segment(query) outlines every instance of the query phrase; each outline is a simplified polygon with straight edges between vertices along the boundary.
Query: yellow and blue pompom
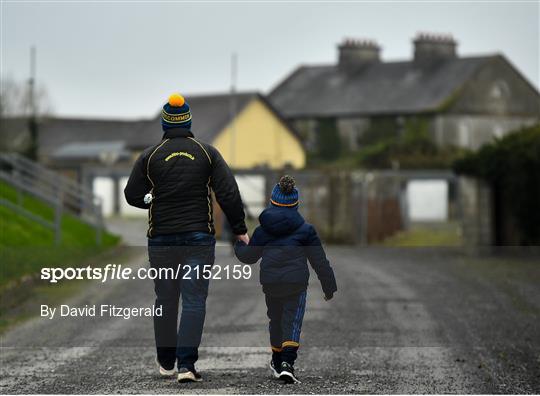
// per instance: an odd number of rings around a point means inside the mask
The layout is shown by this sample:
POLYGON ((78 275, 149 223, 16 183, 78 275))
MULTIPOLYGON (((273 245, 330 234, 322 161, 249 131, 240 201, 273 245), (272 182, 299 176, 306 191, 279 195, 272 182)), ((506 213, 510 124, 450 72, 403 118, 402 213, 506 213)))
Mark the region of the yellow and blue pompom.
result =
POLYGON ((174 128, 183 128, 190 129, 191 127, 192 117, 188 103, 185 100, 183 96, 178 93, 171 94, 167 103, 163 107, 161 121, 163 130, 174 128))

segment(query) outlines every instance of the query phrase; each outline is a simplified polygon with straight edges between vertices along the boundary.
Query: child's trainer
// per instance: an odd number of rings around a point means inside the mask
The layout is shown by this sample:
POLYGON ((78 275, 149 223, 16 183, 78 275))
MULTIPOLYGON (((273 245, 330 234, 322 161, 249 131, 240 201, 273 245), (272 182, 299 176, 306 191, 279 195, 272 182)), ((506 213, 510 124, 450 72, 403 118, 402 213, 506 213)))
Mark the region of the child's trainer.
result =
POLYGON ((337 289, 335 277, 315 228, 304 220, 298 211, 299 201, 299 193, 291 176, 283 176, 273 190, 269 207, 262 212, 259 218, 260 225, 256 228, 248 245, 241 241, 236 242, 235 251, 240 261, 250 264, 256 263, 262 256, 260 267, 260 280, 265 296, 269 321, 270 340, 272 351, 271 368, 274 376, 288 382, 298 382, 294 372, 294 363, 297 357, 301 329, 306 302, 307 289, 309 277, 308 260, 319 278, 326 300, 330 300, 337 289))

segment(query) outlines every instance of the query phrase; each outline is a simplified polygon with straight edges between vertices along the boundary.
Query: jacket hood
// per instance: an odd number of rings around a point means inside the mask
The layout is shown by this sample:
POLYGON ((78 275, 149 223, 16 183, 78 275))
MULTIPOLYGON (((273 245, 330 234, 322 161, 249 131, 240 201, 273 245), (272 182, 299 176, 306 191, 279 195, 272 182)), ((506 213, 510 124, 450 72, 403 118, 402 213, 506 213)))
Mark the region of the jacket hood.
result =
POLYGON ((269 207, 263 211, 259 217, 259 221, 263 229, 270 234, 275 235, 286 235, 292 233, 302 225, 305 221, 296 208, 269 207))

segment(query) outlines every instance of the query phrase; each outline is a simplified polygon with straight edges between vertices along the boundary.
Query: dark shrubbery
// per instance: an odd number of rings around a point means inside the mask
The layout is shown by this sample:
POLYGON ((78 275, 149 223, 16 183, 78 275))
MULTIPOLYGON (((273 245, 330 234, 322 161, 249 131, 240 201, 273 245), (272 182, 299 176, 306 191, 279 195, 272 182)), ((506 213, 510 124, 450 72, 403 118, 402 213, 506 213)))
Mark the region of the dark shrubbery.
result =
POLYGON ((358 139, 359 151, 352 151, 340 141, 340 137, 336 124, 336 120, 331 118, 318 120, 318 137, 316 149, 308 158, 310 167, 318 167, 346 169, 449 169, 455 160, 463 156, 468 151, 455 147, 437 147, 429 131, 430 121, 428 117, 414 116, 399 122, 393 117, 381 117, 370 121, 370 125, 358 139))
POLYGON ((492 185, 503 205, 507 205, 520 234, 520 242, 525 245, 540 244, 540 124, 539 124, 508 135, 503 138, 482 147, 478 152, 466 156, 454 162, 454 170, 458 173, 472 176, 484 179, 492 185))
POLYGON ((440 148, 434 143, 429 132, 429 128, 428 121, 420 117, 416 117, 406 120, 402 132, 399 136, 389 136, 384 133, 380 139, 364 146, 359 152, 357 158, 357 164, 365 168, 386 169, 391 168, 414 169, 440 169, 449 168, 456 159, 463 155, 464 150, 452 147, 440 148))
POLYGON ((336 125, 336 120, 332 118, 320 120, 318 124, 318 133, 319 135, 317 151, 318 158, 324 161, 329 161, 336 160, 340 156, 341 150, 341 143, 338 131, 336 125))

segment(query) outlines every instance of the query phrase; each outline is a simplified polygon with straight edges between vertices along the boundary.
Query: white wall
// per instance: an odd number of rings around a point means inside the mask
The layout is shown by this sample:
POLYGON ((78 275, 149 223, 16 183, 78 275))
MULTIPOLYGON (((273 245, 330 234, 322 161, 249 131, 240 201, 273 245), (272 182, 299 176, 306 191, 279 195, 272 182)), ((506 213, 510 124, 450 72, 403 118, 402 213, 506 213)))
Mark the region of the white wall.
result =
POLYGON ((261 175, 237 175, 235 177, 243 200, 249 212, 249 214, 257 218, 262 211, 266 206, 266 202, 268 198, 265 197, 265 177, 261 175))
POLYGON ((118 185, 119 207, 119 213, 121 216, 138 217, 148 217, 148 209, 142 209, 134 207, 128 204, 125 198, 124 194, 124 190, 128 180, 128 177, 120 177, 118 185))
POLYGON ((114 183, 112 178, 108 177, 95 177, 92 182, 92 189, 94 194, 101 198, 102 202, 102 212, 103 216, 109 216, 113 214, 114 208, 114 183))
POLYGON ((445 180, 412 180, 407 183, 406 197, 407 203, 407 213, 410 221, 446 221, 448 218, 448 182, 445 180))
MULTIPOLYGON (((265 178, 261 175, 240 175, 235 177, 237 181, 242 198, 252 216, 257 217, 266 206, 269 197, 265 197, 265 178)), ((113 212, 113 191, 114 185, 112 179, 107 177, 96 177, 94 180, 94 192, 104 200, 104 216, 110 216, 113 212)), ((118 185, 119 207, 119 215, 133 217, 147 217, 147 209, 139 209, 128 204, 124 196, 124 189, 128 181, 128 177, 120 177, 118 185)))

